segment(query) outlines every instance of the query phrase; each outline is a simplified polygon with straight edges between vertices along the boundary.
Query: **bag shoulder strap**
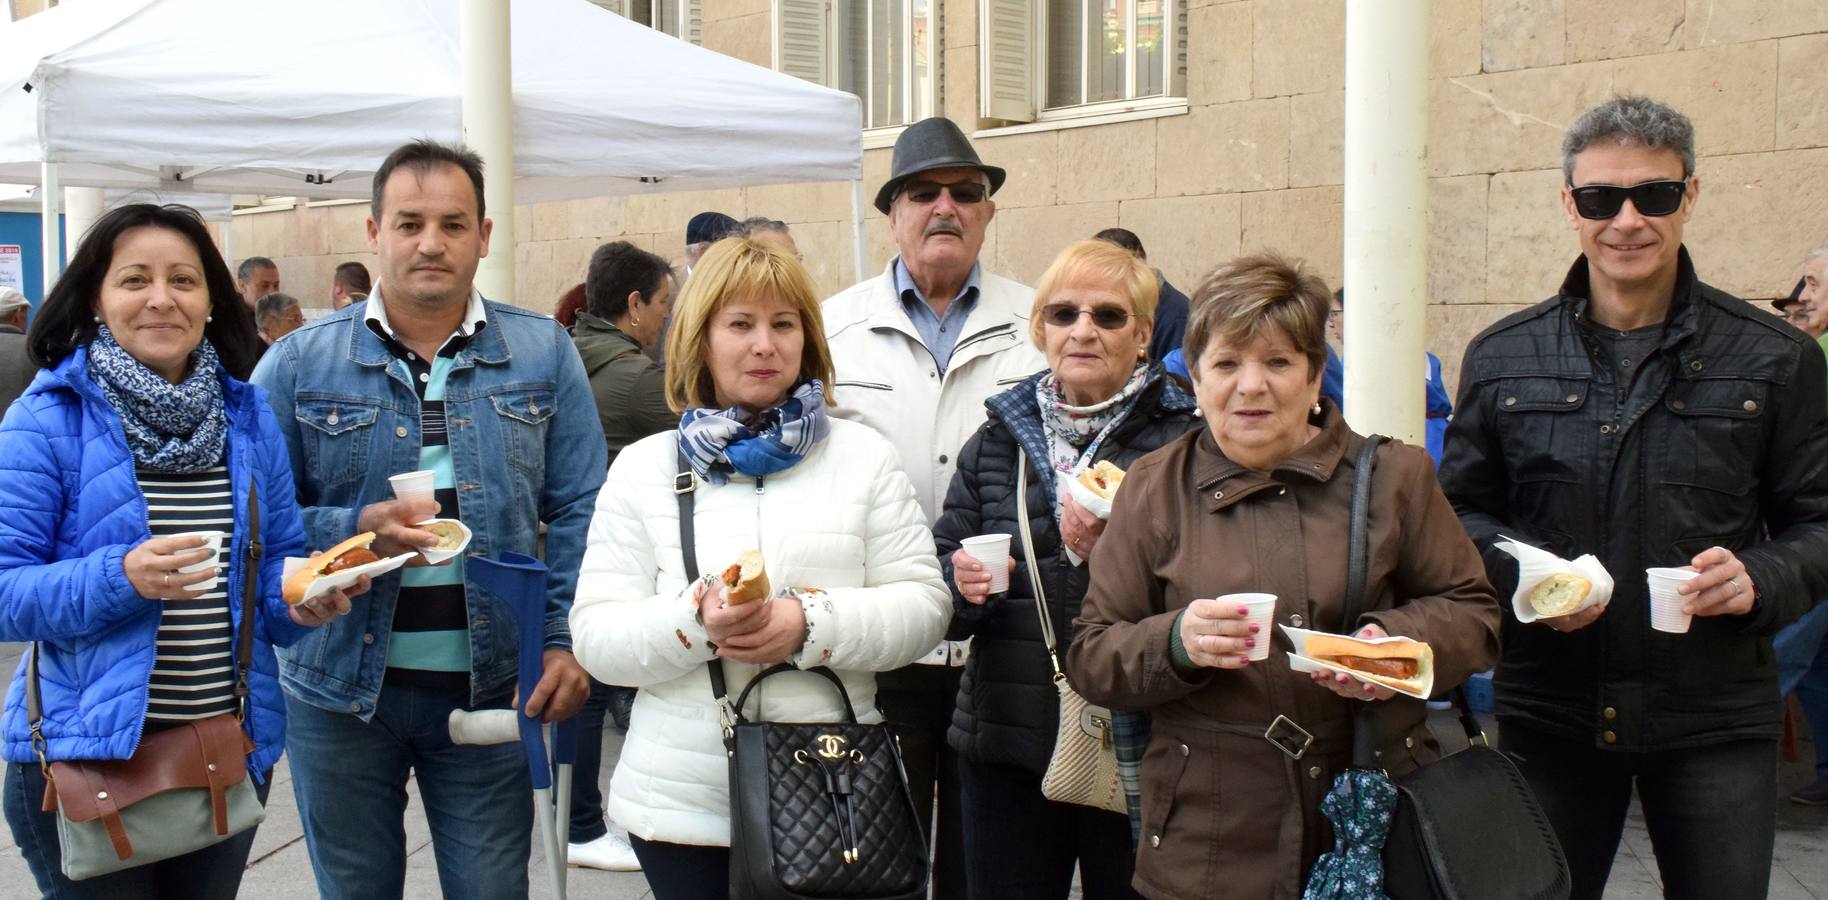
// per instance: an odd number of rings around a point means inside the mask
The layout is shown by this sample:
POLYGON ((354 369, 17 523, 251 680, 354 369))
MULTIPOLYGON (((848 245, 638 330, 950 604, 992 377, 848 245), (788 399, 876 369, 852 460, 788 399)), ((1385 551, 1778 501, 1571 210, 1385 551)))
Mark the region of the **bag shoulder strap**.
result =
MULTIPOLYGON (((257 484, 250 478, 248 502, 248 518, 249 538, 247 564, 242 580, 241 615, 237 631, 236 650, 236 676, 232 691, 237 703, 237 716, 244 722, 249 695, 248 674, 252 668, 259 562, 265 553, 260 538, 260 520, 257 484)), ((43 715, 39 670, 39 642, 33 641, 28 653, 25 690, 28 721, 34 750, 43 764, 45 742, 41 732, 43 715)))
POLYGON ((1017 447, 1018 469, 1016 494, 1018 529, 1041 632, 1049 659, 1056 680, 1064 677, 1058 661, 1056 637, 1048 610, 1033 541, 1026 497, 1027 479, 1027 456, 1025 451, 1017 447))

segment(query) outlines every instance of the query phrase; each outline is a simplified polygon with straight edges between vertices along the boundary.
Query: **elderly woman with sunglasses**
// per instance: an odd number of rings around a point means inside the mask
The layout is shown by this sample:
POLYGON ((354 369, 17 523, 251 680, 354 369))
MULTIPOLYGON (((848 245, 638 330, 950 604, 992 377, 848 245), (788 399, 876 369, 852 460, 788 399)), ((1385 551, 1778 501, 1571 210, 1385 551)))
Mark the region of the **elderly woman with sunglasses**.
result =
POLYGON ((970 897, 1067 897, 1076 863, 1085 898, 1132 897, 1133 849, 1126 815, 1048 800, 1040 788, 1054 745, 1059 705, 1053 679, 1058 671, 1045 645, 1028 568, 1038 576, 1061 659, 1089 579, 1088 563, 1104 531, 1104 522, 1073 499, 1067 484, 1100 460, 1124 467, 1196 426, 1195 400, 1182 383, 1146 358, 1159 282, 1147 265, 1116 245, 1090 239, 1065 248, 1039 281, 1029 335, 1048 360, 1048 368, 986 401, 988 420, 964 447, 935 535, 955 593, 952 639, 974 638, 948 740, 960 755, 965 837, 973 852, 966 866, 970 897), (1011 571, 1008 591, 991 594, 989 569, 960 547, 964 539, 985 533, 1019 534, 1017 489, 1023 479, 1035 559, 1027 559, 1018 537, 1012 558, 995 562, 1011 571))

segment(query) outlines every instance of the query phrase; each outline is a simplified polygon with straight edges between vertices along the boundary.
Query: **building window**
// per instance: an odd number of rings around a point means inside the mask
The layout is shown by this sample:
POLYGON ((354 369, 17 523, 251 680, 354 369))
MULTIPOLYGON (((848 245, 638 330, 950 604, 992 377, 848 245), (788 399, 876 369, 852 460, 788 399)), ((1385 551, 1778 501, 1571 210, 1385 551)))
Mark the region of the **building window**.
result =
POLYGON ((694 44, 700 43, 702 19, 702 0, 589 0, 594 4, 661 32, 694 44))
POLYGON ((1131 107, 1155 105, 1185 96, 1187 45, 1184 0, 980 0, 983 110, 985 117, 1019 122, 1116 111, 1131 107))
POLYGON ((776 0, 775 67, 780 71, 853 93, 860 98, 864 129, 899 127, 933 115, 937 106, 939 42, 934 0, 776 0))

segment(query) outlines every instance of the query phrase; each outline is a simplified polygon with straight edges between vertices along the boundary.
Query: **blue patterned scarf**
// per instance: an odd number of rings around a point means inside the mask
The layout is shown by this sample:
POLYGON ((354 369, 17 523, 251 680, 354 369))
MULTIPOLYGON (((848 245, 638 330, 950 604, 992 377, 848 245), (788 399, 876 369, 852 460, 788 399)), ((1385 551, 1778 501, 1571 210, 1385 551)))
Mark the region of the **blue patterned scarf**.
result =
POLYGON ((88 347, 88 372, 121 420, 136 468, 165 473, 197 473, 222 464, 227 434, 224 396, 217 353, 207 338, 191 353, 189 374, 178 385, 169 382, 122 349, 106 325, 102 325, 88 347))
POLYGON ((791 468, 830 433, 822 382, 814 378, 799 386, 784 402, 752 419, 740 406, 718 410, 695 408, 684 411, 679 428, 679 446, 697 475, 715 484, 725 484, 732 473, 758 478, 791 468))

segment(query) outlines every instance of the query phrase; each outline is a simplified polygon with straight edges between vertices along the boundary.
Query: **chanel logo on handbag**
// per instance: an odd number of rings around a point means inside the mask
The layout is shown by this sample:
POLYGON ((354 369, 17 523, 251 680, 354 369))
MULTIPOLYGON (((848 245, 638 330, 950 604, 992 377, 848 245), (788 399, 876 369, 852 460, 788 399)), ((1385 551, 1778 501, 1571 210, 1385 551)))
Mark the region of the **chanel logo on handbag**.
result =
POLYGON ((819 746, 818 755, 826 759, 835 761, 844 759, 847 755, 844 749, 847 740, 840 735, 830 734, 821 734, 815 739, 819 746))

